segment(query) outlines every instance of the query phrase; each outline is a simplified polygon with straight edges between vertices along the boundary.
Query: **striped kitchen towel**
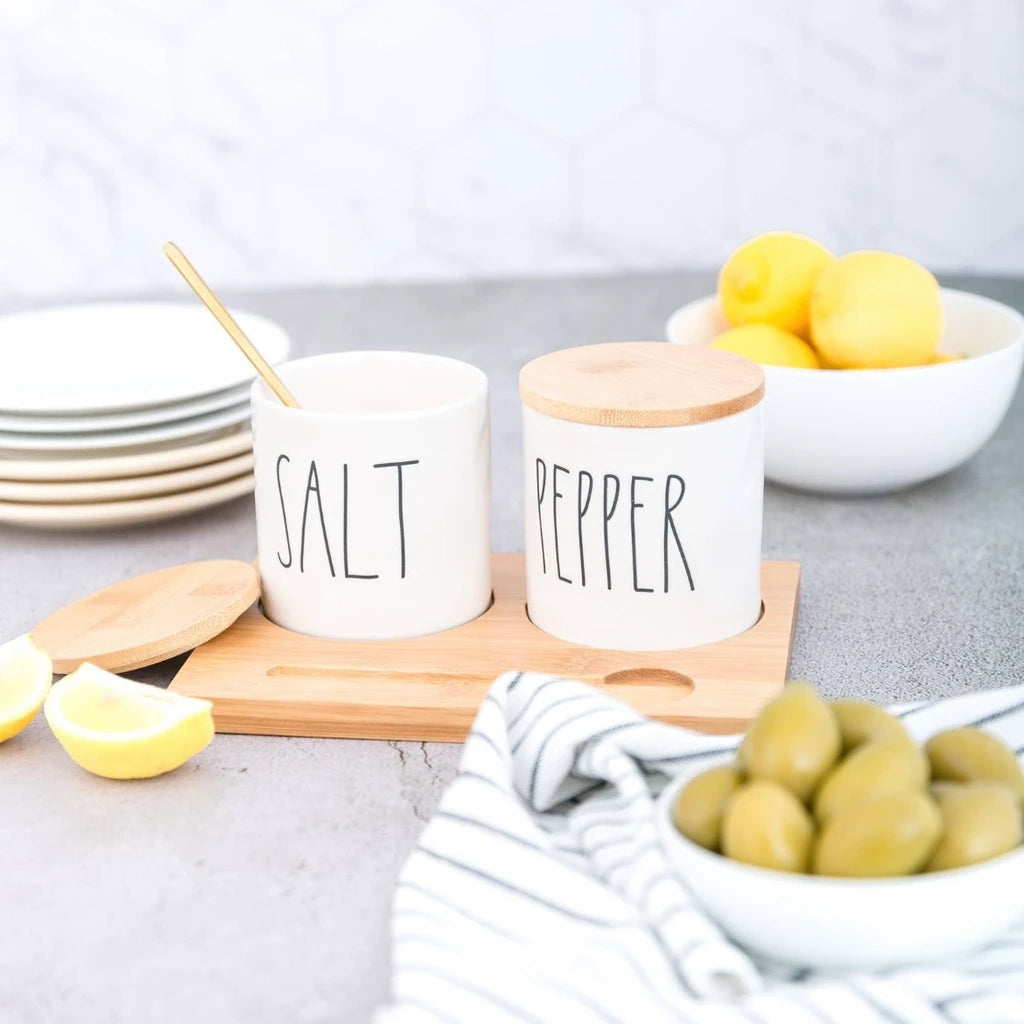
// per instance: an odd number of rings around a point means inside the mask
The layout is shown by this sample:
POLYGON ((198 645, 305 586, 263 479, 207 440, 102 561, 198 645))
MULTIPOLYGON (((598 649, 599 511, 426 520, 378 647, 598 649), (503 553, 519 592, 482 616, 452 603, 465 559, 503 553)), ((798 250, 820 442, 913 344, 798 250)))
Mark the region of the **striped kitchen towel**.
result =
MULTIPOLYGON (((483 1024, 527 1021, 542 1024, 660 1024, 670 1022, 748 1024, 1024 1024, 1024 925, 958 963, 872 974, 832 976, 755 962, 727 940, 695 904, 670 869, 656 839, 653 802, 671 775, 682 766, 719 759, 733 751, 739 737, 711 737, 655 722, 584 683, 536 674, 513 673, 498 678, 484 702, 467 741, 461 767, 400 876, 393 907, 393 1004, 378 1013, 377 1024, 483 1024)), ((953 725, 981 724, 1019 751, 1024 750, 1024 686, 917 705, 900 710, 909 728, 919 739, 953 725)))

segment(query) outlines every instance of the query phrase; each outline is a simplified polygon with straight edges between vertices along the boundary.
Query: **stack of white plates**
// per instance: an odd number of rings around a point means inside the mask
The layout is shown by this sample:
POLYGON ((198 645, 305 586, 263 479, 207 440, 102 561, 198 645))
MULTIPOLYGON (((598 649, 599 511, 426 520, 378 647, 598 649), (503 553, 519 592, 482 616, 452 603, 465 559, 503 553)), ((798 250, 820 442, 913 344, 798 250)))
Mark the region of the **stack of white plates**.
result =
MULTIPOLYGON (((249 388, 255 371, 208 312, 196 304, 126 303, 67 307, 0 317, 0 522, 51 529, 110 527, 173 517, 231 500, 252 491, 252 438, 249 426, 249 388)), ((290 342, 281 327, 254 314, 237 313, 239 324, 272 365, 286 358, 290 342)))

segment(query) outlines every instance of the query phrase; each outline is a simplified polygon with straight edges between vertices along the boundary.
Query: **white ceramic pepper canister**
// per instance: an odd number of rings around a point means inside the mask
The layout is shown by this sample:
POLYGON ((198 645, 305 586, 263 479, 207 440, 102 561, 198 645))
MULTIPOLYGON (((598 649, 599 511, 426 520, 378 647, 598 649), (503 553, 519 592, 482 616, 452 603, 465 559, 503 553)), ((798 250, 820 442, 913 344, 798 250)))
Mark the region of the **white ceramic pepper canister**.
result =
POLYGON ((760 572, 763 486, 762 370, 755 364, 728 352, 651 342, 630 342, 579 347, 547 354, 525 365, 520 376, 524 439, 524 496, 528 610, 532 623, 555 637, 582 645, 621 650, 666 650, 704 645, 739 634, 755 624, 761 612, 760 572))

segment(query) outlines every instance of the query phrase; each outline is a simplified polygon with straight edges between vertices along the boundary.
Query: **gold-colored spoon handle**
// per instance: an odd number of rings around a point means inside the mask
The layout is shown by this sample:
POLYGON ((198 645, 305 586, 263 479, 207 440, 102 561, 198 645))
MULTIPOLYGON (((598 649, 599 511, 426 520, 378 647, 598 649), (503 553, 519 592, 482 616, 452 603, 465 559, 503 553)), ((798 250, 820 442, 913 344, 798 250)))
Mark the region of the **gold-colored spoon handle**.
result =
POLYGON ((284 405, 299 409, 299 404, 268 363, 245 334, 232 316, 211 290, 181 250, 172 242, 166 242, 163 248, 164 253, 186 282, 217 320, 254 367, 262 378, 284 405))

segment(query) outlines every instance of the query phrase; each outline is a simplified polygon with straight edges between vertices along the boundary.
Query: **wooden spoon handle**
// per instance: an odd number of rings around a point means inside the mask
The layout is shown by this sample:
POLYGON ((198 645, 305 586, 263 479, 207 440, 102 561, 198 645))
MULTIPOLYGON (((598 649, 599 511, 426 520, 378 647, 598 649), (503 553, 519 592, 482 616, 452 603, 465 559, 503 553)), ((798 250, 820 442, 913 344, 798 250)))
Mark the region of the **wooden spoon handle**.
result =
POLYGON ((163 248, 164 253, 198 297, 214 316, 255 368, 262 378, 284 405, 299 409, 299 404, 278 376, 242 330, 235 320, 204 281, 184 254, 173 242, 166 242, 163 248))

